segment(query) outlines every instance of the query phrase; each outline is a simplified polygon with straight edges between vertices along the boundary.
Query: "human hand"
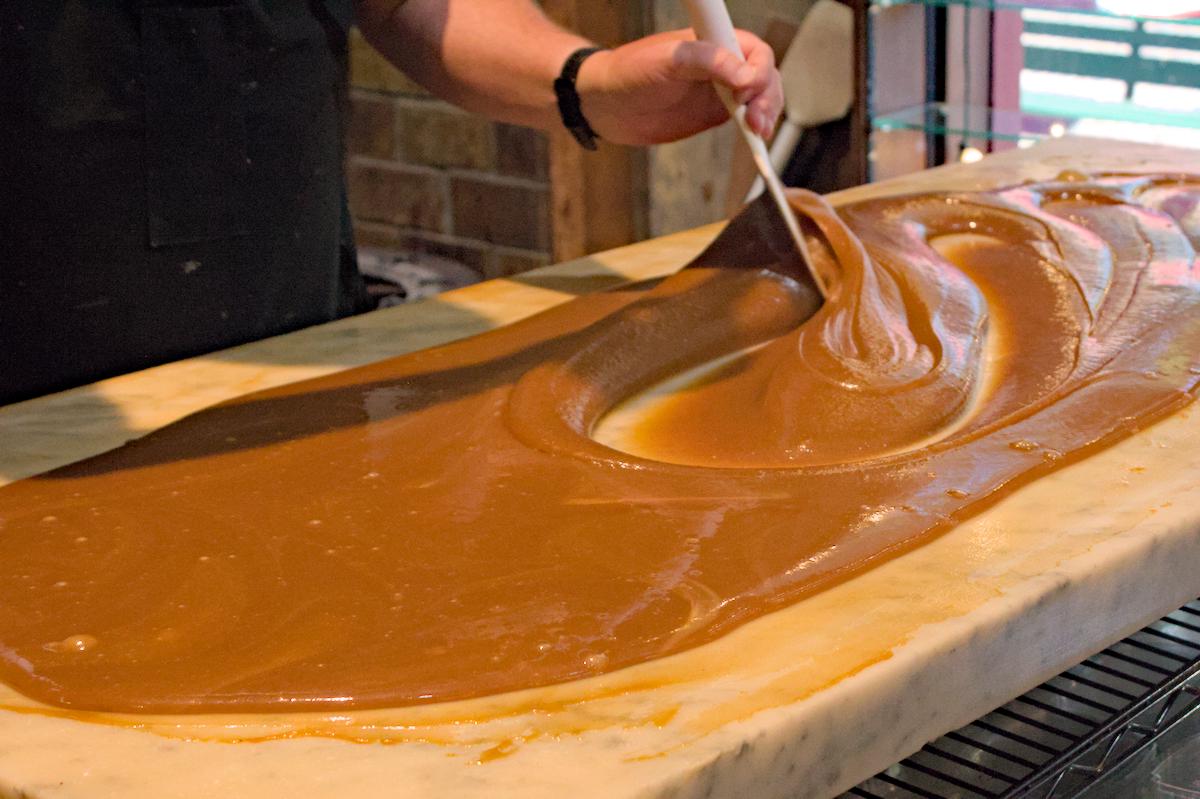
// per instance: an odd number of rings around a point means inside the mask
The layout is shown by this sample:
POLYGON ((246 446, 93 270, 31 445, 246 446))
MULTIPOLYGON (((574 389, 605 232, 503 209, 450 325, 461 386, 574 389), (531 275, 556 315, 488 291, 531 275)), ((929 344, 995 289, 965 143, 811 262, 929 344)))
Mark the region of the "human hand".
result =
POLYGON ((772 132, 784 103, 781 82, 770 46, 751 33, 736 31, 746 61, 712 43, 697 41, 691 29, 654 34, 610 50, 599 51, 585 60, 575 81, 585 118, 600 137, 616 143, 642 145, 678 140, 714 126, 728 119, 728 113, 711 85, 714 81, 728 87, 739 104, 747 105, 746 120, 752 130, 766 137, 772 132))

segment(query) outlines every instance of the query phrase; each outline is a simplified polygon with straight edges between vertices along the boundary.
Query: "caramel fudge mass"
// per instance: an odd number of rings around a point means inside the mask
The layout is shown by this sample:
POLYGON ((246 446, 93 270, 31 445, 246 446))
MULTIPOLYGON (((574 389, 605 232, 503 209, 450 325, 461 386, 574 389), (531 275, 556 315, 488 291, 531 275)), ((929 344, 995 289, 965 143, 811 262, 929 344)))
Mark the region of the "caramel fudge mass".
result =
POLYGON ((930 194, 866 201, 834 210, 814 195, 792 192, 820 271, 834 290, 824 306, 786 257, 774 264, 735 257, 751 230, 731 223, 722 246, 665 280, 587 296, 491 333, 214 406, 108 453, 0 489, 0 679, 34 700, 61 708, 140 713, 263 712, 401 706, 478 696, 573 680, 686 650, 921 544, 1026 482, 1114 442, 1192 400, 1200 380, 1200 177, 1064 174, 1059 180, 983 193, 930 194), (619 409, 639 405, 617 448, 594 434, 619 409))

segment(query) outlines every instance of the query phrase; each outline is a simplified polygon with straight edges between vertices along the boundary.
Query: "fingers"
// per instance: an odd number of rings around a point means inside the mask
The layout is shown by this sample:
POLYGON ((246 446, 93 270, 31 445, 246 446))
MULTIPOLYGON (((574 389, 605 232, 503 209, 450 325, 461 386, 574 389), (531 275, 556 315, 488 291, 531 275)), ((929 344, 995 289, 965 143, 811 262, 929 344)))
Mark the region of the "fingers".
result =
POLYGON ((767 137, 773 130, 783 105, 782 86, 771 49, 761 39, 745 31, 736 31, 744 56, 744 60, 730 52, 711 43, 699 41, 680 41, 675 49, 673 60, 674 77, 687 80, 708 80, 729 87, 736 103, 747 106, 746 120, 753 131, 767 137))
POLYGON ((738 30, 737 36, 746 58, 746 66, 752 70, 744 85, 735 88, 735 101, 747 106, 747 121, 751 128, 765 138, 773 132, 783 107, 784 100, 780 75, 775 66, 774 53, 766 43, 749 32, 738 30))
POLYGON ((735 87, 735 99, 742 104, 747 103, 768 88, 770 77, 775 71, 774 55, 769 47, 757 37, 745 31, 736 31, 745 61, 744 66, 738 71, 739 85, 735 87))
POLYGON ((675 46, 672 60, 673 76, 680 79, 695 81, 715 81, 734 89, 739 85, 739 70, 746 66, 743 60, 729 51, 709 42, 691 40, 681 41, 675 46))

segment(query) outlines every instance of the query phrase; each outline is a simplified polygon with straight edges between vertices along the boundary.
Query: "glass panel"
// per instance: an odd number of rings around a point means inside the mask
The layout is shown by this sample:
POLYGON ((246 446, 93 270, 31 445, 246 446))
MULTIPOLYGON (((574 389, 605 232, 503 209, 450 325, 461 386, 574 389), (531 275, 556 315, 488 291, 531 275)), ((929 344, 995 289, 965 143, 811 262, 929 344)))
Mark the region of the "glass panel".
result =
POLYGON ((955 5, 996 10, 1043 9, 1054 11, 1095 14, 1123 20, 1167 20, 1174 25, 1200 26, 1200 3, 1196 0, 872 0, 872 6, 887 7, 897 5, 923 5, 944 6, 955 5))
POLYGON ((1006 111, 976 106, 967 107, 942 103, 932 103, 876 115, 872 123, 876 131, 917 130, 939 135, 958 136, 971 139, 1015 141, 1019 144, 1030 143, 1040 138, 1074 135, 1196 148, 1200 148, 1200 115, 1157 113, 1151 123, 1117 117, 1107 119, 1100 115, 1095 104, 1080 103, 1075 114, 1046 114, 1033 111, 1006 111))
POLYGON ((873 121, 876 130, 885 131, 900 129, 921 130, 935 134, 1010 141, 1031 140, 1053 135, 1063 136, 1068 130, 1069 118, 1048 117, 1016 111, 1004 111, 978 106, 961 106, 942 103, 931 103, 876 115, 873 121))

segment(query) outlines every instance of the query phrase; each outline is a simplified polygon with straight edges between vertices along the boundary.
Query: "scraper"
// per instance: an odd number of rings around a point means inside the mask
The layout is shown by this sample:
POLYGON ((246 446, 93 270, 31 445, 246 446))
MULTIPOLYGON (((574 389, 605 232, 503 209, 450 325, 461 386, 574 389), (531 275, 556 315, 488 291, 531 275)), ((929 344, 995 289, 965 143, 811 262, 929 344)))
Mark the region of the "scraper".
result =
MULTIPOLYGON (((778 67, 782 80, 785 105, 785 111, 769 150, 770 160, 775 170, 783 170, 795 150, 803 131, 844 117, 852 106, 854 95, 853 75, 854 27, 853 14, 849 7, 836 0, 817 0, 804 16, 792 41, 778 67)), ((747 202, 758 196, 764 189, 761 176, 754 183, 747 195, 747 202)))
MULTIPOLYGON (((745 107, 736 103, 730 91, 725 86, 715 85, 715 89, 728 110, 749 147, 755 163, 770 196, 783 219, 790 235, 822 299, 829 297, 827 287, 815 268, 799 224, 785 196, 783 184, 772 166, 766 145, 762 138, 751 130, 745 120, 745 107)), ((698 39, 716 44, 742 58, 742 52, 726 7, 723 0, 683 0, 698 39)))

